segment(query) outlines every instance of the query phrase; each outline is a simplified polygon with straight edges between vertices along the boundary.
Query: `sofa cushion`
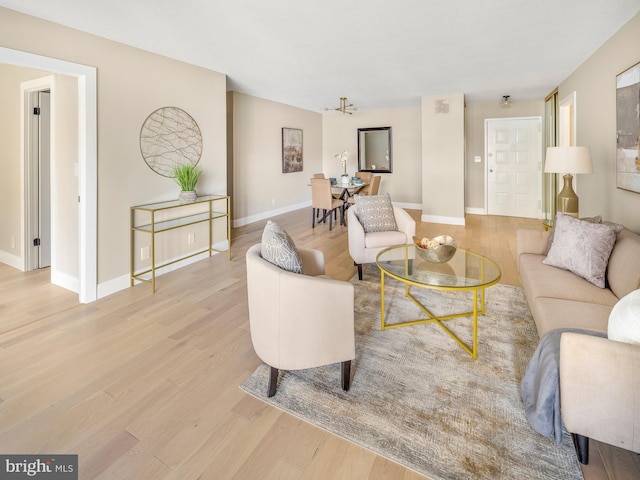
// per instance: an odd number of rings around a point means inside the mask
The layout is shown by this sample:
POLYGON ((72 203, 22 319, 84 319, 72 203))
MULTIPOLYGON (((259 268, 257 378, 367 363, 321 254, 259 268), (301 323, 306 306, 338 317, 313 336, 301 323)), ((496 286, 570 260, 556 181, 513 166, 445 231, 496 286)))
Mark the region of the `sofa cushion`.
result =
POLYGON ((605 275, 608 261, 616 240, 617 232, 614 226, 583 221, 568 215, 558 213, 554 226, 554 235, 551 247, 543 263, 570 271, 601 288, 605 288, 605 275))
POLYGON ((261 243, 261 254, 262 258, 279 267, 285 270, 296 273, 304 273, 300 256, 292 239, 282 227, 273 221, 268 221, 263 231, 261 243))
POLYGON ((608 305, 595 304, 558 298, 536 298, 532 313, 534 316, 537 330, 540 338, 548 332, 558 328, 577 328, 606 334, 609 317, 612 307, 608 305))
POLYGON ((622 298, 633 290, 640 288, 640 235, 634 233, 627 229, 623 229, 619 234, 609 260, 607 275, 608 286, 618 298, 622 298))
POLYGON ((612 340, 640 345, 640 290, 635 290, 622 298, 613 308, 609 317, 608 328, 608 338, 612 340))
POLYGON ((388 193, 380 195, 365 196, 359 195, 355 195, 355 212, 358 219, 364 229, 365 233, 391 231, 397 231, 398 229, 394 214, 393 207, 389 194, 388 193))
POLYGON ((619 300, 609 289, 602 289, 569 271, 546 265, 543 262, 544 256, 539 254, 521 254, 520 259, 520 272, 522 284, 528 299, 535 300, 539 298, 555 298, 608 306, 610 308, 619 300))

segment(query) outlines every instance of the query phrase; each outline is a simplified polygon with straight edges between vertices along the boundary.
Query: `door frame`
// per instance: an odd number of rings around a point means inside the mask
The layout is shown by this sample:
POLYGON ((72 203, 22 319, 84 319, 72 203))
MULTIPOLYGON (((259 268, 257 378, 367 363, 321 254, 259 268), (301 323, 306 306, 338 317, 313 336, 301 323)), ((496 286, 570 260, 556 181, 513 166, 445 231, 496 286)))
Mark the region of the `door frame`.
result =
MULTIPOLYGON (((53 121, 55 110, 55 76, 51 75, 21 83, 21 138, 23 139, 21 149, 24 196, 24 207, 21 222, 23 238, 22 256, 23 264, 23 271, 31 271, 39 264, 34 257, 37 253, 32 246, 32 242, 36 234, 33 230, 34 220, 38 210, 37 199, 38 192, 34 192, 32 178, 34 174, 32 169, 37 153, 32 151, 33 130, 31 112, 34 106, 31 94, 47 90, 51 92, 51 145, 49 158, 50 168, 50 179, 55 178, 55 151, 53 143, 55 136, 55 126, 53 121)), ((50 180, 51 196, 51 253, 51 278, 55 279, 57 275, 56 255, 52 253, 56 251, 55 239, 57 206, 55 202, 55 184, 50 180)))
MULTIPOLYGON (((484 123, 484 157, 486 160, 484 163, 484 213, 489 215, 488 210, 489 188, 488 176, 489 170, 488 163, 488 130, 490 121, 529 120, 540 120, 540 128, 542 129, 543 121, 542 117, 538 116, 527 116, 525 117, 505 117, 485 118, 484 123)), ((542 163, 544 156, 544 150, 542 142, 540 146, 541 155, 539 172, 540 172, 538 180, 540 185, 539 188, 538 209, 540 218, 542 215, 542 190, 543 172, 542 163)), ((542 131, 541 132, 541 143, 542 141, 542 131)))
MULTIPOLYGON (((42 70, 48 72, 76 77, 78 84, 78 166, 79 200, 79 301, 85 304, 97 300, 97 72, 96 68, 12 49, 0 47, 0 62, 17 66, 42 70)), ((25 172, 22 166, 22 192, 20 203, 22 218, 24 218, 25 206, 25 194, 24 190, 25 172)), ((22 162, 24 167, 24 155, 22 162)))

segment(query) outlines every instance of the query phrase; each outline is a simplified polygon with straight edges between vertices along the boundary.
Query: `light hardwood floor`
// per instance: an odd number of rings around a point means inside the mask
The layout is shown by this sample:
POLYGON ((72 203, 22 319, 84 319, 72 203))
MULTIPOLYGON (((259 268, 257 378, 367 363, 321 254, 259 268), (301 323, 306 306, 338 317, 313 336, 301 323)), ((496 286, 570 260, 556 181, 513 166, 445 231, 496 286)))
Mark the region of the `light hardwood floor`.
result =
MULTIPOLYGON (((77 305, 76 296, 49 283, 47 270, 24 273, 0 264, 0 453, 79 453, 80 479, 384 479, 416 479, 424 477, 324 431, 296 419, 241 392, 238 387, 260 363, 253 350, 249 335, 244 254, 249 246, 259 242, 265 221, 234 229, 231 261, 221 254, 159 277, 155 296, 144 283, 87 305, 77 305)), ((541 222, 529 219, 468 215, 466 227, 420 223, 418 211, 409 211, 417 221, 417 235, 430 236, 447 233, 454 236, 460 246, 488 255, 502 267, 502 283, 520 285, 515 263, 515 230, 522 227, 542 229, 541 222)), ((311 226, 310 208, 275 217, 299 245, 323 250, 329 275, 346 281, 357 272, 348 254, 346 227, 311 226)), ((591 465, 584 469, 586 480, 605 478, 596 449, 592 449, 591 465)))

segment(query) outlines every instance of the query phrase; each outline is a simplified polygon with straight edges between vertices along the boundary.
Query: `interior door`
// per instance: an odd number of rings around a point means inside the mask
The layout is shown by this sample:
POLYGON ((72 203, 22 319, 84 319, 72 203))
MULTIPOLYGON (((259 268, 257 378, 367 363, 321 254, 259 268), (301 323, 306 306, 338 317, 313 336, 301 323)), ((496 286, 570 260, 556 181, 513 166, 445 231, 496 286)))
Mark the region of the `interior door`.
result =
POLYGON ((32 255, 32 268, 45 268, 51 266, 51 189, 50 146, 50 91, 37 91, 31 93, 31 103, 30 153, 30 178, 32 195, 30 217, 33 250, 32 255))
POLYGON ((487 169, 487 213, 493 215, 515 216, 540 219, 541 213, 542 152, 541 117, 532 118, 522 118, 488 119, 485 124, 487 169))

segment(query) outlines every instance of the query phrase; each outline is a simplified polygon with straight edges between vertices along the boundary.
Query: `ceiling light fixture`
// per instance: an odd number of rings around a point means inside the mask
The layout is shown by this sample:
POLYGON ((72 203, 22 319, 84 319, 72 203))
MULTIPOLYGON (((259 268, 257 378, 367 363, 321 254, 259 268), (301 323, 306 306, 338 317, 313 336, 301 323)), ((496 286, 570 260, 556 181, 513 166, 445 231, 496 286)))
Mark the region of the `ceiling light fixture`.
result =
POLYGON ((503 107, 509 107, 511 106, 510 95, 503 95, 500 104, 503 107))
POLYGON ((335 110, 340 112, 344 114, 347 114, 352 115, 355 110, 356 112, 357 108, 351 103, 347 104, 347 98, 345 97, 340 97, 340 106, 336 108, 330 108, 326 107, 324 110, 326 111, 335 110))

